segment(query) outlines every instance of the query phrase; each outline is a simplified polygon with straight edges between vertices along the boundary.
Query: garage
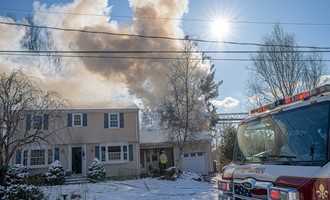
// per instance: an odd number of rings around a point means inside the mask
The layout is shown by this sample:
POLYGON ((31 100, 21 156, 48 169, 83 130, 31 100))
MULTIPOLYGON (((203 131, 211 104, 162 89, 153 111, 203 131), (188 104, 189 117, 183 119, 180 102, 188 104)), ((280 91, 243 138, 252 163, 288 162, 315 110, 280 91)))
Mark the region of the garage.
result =
POLYGON ((183 171, 189 171, 204 175, 208 174, 207 173, 206 163, 205 152, 195 152, 191 153, 187 153, 183 154, 182 161, 182 167, 183 171))

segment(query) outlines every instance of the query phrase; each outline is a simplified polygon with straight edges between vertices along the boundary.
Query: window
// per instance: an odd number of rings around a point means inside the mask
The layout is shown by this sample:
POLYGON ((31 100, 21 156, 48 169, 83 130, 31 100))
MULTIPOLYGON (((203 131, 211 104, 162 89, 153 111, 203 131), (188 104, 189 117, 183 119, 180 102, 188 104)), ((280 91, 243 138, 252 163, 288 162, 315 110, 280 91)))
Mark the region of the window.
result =
POLYGON ((42 122, 43 120, 42 116, 38 115, 36 116, 34 116, 32 122, 32 128, 33 130, 37 130, 42 129, 42 122))
POLYGON ((87 113, 68 113, 67 116, 67 123, 68 127, 83 127, 87 126, 87 113))
POLYGON ((108 160, 110 161, 117 160, 121 160, 121 146, 109 146, 108 149, 108 160))
POLYGON ((123 154, 124 160, 127 160, 127 146, 125 146, 127 145, 123 146, 123 154))
POLYGON ((101 146, 101 160, 102 162, 117 163, 124 162, 128 162, 128 147, 127 143, 120 144, 116 143, 117 144, 108 144, 101 146))
POLYGON ((124 113, 104 113, 104 128, 124 128, 124 113))
MULTIPOLYGON (((54 148, 50 146, 40 146, 36 147, 32 147, 29 149, 22 150, 20 156, 23 156, 21 163, 22 164, 28 167, 45 167, 51 164, 54 160, 54 154, 56 157, 56 150, 58 153, 59 149, 60 148, 54 148)), ((58 158, 59 160, 59 156, 57 156, 58 158)))
POLYGON ((105 149, 107 149, 103 146, 102 148, 101 146, 101 161, 104 161, 102 162, 106 161, 106 153, 105 149))
POLYGON ((44 165, 45 163, 45 150, 31 150, 31 154, 30 165, 44 165))
POLYGON ((72 122, 73 120, 73 125, 74 127, 78 127, 82 126, 82 114, 73 114, 72 116, 73 118, 72 122))
POLYGON ((26 149, 24 152, 23 150, 23 165, 27 166, 28 152, 26 149))
POLYGON ((43 130, 48 130, 48 121, 49 123, 48 116, 49 118, 48 114, 41 115, 41 114, 36 115, 38 114, 31 115, 33 114, 27 114, 25 119, 26 121, 26 130, 32 130, 36 131, 43 130))
POLYGON ((53 161, 53 150, 52 149, 48 149, 48 164, 51 164, 53 161))
POLYGON ((112 114, 114 113, 110 113, 109 117, 110 115, 109 120, 110 128, 118 128, 119 126, 119 115, 118 113, 112 114))

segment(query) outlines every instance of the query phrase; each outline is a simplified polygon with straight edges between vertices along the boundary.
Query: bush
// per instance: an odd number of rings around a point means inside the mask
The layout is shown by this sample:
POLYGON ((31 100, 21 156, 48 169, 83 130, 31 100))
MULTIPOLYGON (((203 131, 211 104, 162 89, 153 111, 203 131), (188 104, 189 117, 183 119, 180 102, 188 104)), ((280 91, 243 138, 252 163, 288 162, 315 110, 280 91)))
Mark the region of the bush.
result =
POLYGON ((10 200, 19 199, 37 200, 41 200, 44 199, 44 194, 42 191, 42 190, 35 186, 23 184, 19 185, 18 184, 14 184, 7 187, 8 188, 2 187, 0 185, 0 198, 1 200, 5 200, 12 199, 10 200))
POLYGON ((36 185, 34 186, 39 186, 44 185, 45 181, 45 178, 44 174, 36 174, 29 176, 27 180, 26 181, 27 184, 36 185))
POLYGON ((7 172, 6 181, 8 186, 9 185, 18 184, 22 184, 26 183, 27 179, 30 175, 27 169, 24 165, 20 164, 16 164, 16 165, 11 166, 7 172))
POLYGON ((57 160, 53 162, 44 176, 45 176, 45 184, 48 185, 60 185, 64 184, 65 180, 65 172, 63 167, 60 161, 57 160))
POLYGON ((87 174, 89 178, 95 180, 100 181, 104 181, 106 178, 106 172, 102 164, 98 158, 94 158, 90 165, 89 164, 88 170, 88 174, 87 174))
POLYGON ((175 168, 177 167, 171 167, 164 170, 164 175, 158 178, 161 180, 170 180, 174 181, 175 180, 180 176, 180 172, 175 168))

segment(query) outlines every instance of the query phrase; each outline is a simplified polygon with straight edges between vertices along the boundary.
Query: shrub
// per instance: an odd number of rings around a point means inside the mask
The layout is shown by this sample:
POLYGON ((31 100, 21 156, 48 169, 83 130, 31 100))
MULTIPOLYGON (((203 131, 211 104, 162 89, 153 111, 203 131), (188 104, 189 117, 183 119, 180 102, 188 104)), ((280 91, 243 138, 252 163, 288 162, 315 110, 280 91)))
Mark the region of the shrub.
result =
POLYGON ((39 186, 44 185, 45 181, 45 177, 44 174, 40 173, 42 174, 36 174, 29 176, 26 182, 27 184, 36 185, 34 186, 39 186))
POLYGON ((164 170, 164 175, 158 178, 161 180, 170 180, 174 181, 175 180, 180 176, 180 172, 175 168, 177 167, 171 167, 164 170))
POLYGON ((45 184, 50 185, 59 185, 64 184, 65 180, 65 172, 63 167, 60 161, 56 160, 57 161, 54 161, 48 169, 44 176, 45 176, 45 184))
POLYGON ((95 180, 100 181, 104 181, 106 178, 106 172, 102 164, 98 158, 94 158, 88 168, 88 174, 87 174, 89 178, 95 180))
POLYGON ((40 200, 44 199, 44 194, 42 191, 42 190, 35 186, 23 184, 19 185, 18 184, 14 184, 7 187, 8 188, 2 187, 0 185, 0 198, 1 200, 16 199, 21 199, 36 200, 40 200))
POLYGON ((7 184, 7 185, 20 184, 26 183, 27 179, 30 175, 27 169, 24 165, 20 164, 16 164, 16 165, 11 166, 7 172, 6 180, 7 184))

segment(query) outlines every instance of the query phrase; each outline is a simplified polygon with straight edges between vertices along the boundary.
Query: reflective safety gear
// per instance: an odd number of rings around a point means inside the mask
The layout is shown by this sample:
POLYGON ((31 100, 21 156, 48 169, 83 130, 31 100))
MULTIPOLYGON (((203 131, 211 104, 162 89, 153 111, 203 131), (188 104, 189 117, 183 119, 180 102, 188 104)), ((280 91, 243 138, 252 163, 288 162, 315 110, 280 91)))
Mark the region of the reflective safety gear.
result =
POLYGON ((165 153, 164 153, 160 155, 160 163, 162 164, 166 164, 168 161, 168 159, 165 153))

